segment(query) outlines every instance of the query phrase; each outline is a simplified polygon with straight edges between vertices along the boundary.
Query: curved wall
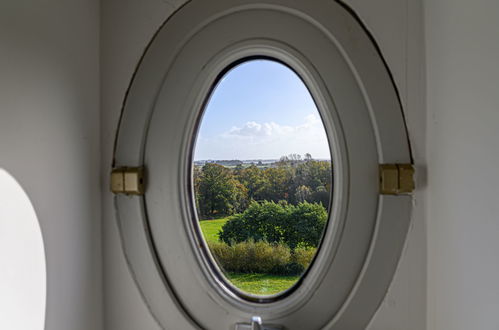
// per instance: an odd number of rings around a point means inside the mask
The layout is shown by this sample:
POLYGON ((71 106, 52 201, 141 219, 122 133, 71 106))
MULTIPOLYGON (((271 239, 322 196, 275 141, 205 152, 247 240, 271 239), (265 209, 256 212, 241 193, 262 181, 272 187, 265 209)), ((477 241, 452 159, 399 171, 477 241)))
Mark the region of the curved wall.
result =
POLYGON ((46 0, 42 1, 20 0, 2 0, 0 7, 0 166, 17 179, 30 198, 38 217, 45 246, 47 276, 46 322, 45 330, 102 330, 102 306, 100 230, 99 139, 99 0, 46 0))
POLYGON ((497 18, 499 11, 499 1, 479 0, 471 2, 460 0, 442 0, 438 1, 425 1, 428 89, 428 174, 429 179, 428 232, 428 330, 466 330, 470 329, 491 330, 499 329, 499 260, 498 256, 499 246, 499 93, 499 26, 497 18))

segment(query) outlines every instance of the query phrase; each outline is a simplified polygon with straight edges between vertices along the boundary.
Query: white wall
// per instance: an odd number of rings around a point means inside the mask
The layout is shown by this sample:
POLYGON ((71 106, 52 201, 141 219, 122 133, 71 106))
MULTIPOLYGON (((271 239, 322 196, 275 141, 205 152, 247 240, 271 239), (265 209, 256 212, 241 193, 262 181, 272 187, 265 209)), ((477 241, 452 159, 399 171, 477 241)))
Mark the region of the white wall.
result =
POLYGON ((348 2, 357 13, 373 35, 392 73, 400 95, 407 124, 416 171, 416 190, 414 194, 414 204, 412 219, 405 248, 396 273, 387 295, 370 325, 368 330, 426 330, 426 196, 427 192, 426 181, 426 123, 424 57, 424 34, 422 2, 413 0, 404 1, 384 0, 371 1, 357 0, 349 0, 348 2))
MULTIPOLYGON (((162 0, 125 1, 121 0, 103 0, 101 11, 102 37, 101 44, 102 62, 102 128, 103 190, 104 247, 105 328, 111 330, 158 329, 132 280, 123 256, 107 183, 111 165, 112 147, 119 114, 125 93, 135 68, 149 40, 162 23, 183 0, 170 1, 162 0)), ((416 163, 421 169, 425 169, 426 155, 426 114, 424 105, 423 46, 422 13, 421 0, 381 0, 374 2, 359 0, 348 1, 364 20, 379 42, 383 52, 393 72, 404 102, 416 163)), ((424 175, 420 175, 418 184, 422 188, 417 191, 414 217, 407 246, 393 284, 387 297, 371 326, 370 330, 422 330, 426 328, 425 292, 426 263, 425 200, 424 175)))
MULTIPOLYGON (((122 254, 107 183, 114 135, 122 100, 136 64, 153 33, 182 0, 101 0, 102 22, 101 58, 102 112, 99 118, 99 0, 46 0, 37 2, 25 0, 5 0, 0 3, 0 165, 19 181, 32 201, 42 229, 47 261, 47 304, 46 329, 102 329, 102 306, 105 311, 105 329, 157 329, 131 278, 122 254), (101 305, 100 188, 102 188, 103 205, 105 305, 101 305), (102 181, 99 186, 99 155, 102 155, 102 181), (99 119, 102 124, 102 138, 99 137, 99 119)), ((376 37, 391 68, 403 99, 418 173, 419 188, 415 197, 415 212, 407 246, 390 291, 371 325, 371 330, 425 330, 426 216, 428 220, 428 328, 432 330, 499 329, 499 288, 499 259, 496 252, 499 248, 499 199, 498 195, 499 141, 499 26, 497 22, 499 3, 494 0, 463 1, 459 0, 425 1, 428 90, 428 118, 423 104, 424 68, 420 1, 381 0, 374 2, 348 0, 376 37)))
POLYGON ((101 119, 102 131, 101 145, 102 151, 102 194, 104 278, 104 328, 108 330, 139 330, 159 329, 155 322, 149 313, 132 278, 126 264, 122 250, 112 200, 112 195, 109 191, 109 174, 111 170, 111 164, 114 140, 121 108, 125 93, 140 57, 156 30, 162 23, 174 10, 174 6, 163 0, 102 0, 101 5, 101 70, 102 115, 101 119))
POLYGON ((495 330, 499 328, 499 168, 499 2, 495 0, 438 0, 425 2, 428 75, 428 147, 429 151, 428 168, 430 186, 428 217, 428 266, 428 304, 429 330, 495 330))
POLYGON ((32 202, 39 219, 45 246, 47 273, 47 291, 46 330, 102 330, 100 222, 99 159, 99 8, 97 0, 46 0, 40 1, 18 0, 1 0, 0 5, 0 166, 14 176, 25 190, 32 202))

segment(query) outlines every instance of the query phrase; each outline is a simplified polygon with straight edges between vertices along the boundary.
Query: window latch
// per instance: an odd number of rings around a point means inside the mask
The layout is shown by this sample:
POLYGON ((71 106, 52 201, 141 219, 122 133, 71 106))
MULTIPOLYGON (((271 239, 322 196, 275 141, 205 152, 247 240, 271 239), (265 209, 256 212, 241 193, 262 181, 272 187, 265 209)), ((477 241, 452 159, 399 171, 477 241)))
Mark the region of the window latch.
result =
POLYGON ((111 175, 111 191, 115 194, 140 195, 144 194, 144 167, 120 167, 112 170, 111 175))
POLYGON ((414 179, 414 167, 410 164, 384 164, 380 166, 380 193, 386 195, 395 195, 408 194, 413 192, 415 188, 414 179))
POLYGON ((268 325, 262 324, 262 321, 261 317, 257 316, 253 316, 251 319, 251 323, 240 323, 236 324, 235 330, 284 330, 284 328, 279 326, 273 325, 268 325))

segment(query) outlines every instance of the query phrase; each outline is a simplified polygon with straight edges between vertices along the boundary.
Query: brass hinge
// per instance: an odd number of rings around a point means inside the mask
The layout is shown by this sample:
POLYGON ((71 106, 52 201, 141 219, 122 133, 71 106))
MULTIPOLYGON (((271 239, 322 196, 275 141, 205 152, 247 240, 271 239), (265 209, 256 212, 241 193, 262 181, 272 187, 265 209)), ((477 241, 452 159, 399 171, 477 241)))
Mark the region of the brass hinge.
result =
POLYGON ((112 170, 111 175, 111 191, 116 194, 139 195, 144 195, 144 167, 120 167, 112 170))
POLYGON ((413 192, 415 188, 414 179, 414 167, 410 164, 384 164, 380 166, 380 193, 387 195, 393 195, 408 194, 413 192))

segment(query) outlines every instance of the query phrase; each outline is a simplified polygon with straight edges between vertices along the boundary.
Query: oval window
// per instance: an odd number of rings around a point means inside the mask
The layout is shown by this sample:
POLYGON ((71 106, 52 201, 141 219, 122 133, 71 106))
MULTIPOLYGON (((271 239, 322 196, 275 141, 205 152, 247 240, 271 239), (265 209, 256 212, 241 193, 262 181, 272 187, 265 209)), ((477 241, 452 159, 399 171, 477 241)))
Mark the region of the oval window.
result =
POLYGON ((411 195, 380 195, 380 165, 390 165, 392 175, 401 168, 392 165, 411 163, 411 157, 400 104, 389 73, 367 33, 352 14, 339 1, 277 0, 191 0, 180 8, 159 30, 138 67, 124 104, 114 155, 116 186, 136 195, 118 194, 115 199, 119 227, 128 264, 151 312, 162 328, 183 329, 248 329, 252 328, 313 329, 365 329, 386 293, 401 253, 410 218, 411 195), (312 220, 304 226, 293 226, 304 219, 312 220), (140 181, 140 168, 145 168, 145 179, 140 181), (280 281, 264 282, 277 276, 280 281), (144 182, 144 192, 137 188, 144 182), (330 219, 324 227, 324 216, 330 219))
POLYGON ((313 260, 320 243, 328 219, 332 182, 332 170, 329 143, 319 112, 307 88, 297 74, 285 65, 269 59, 253 59, 231 67, 220 77, 208 99, 200 125, 194 150, 193 174, 194 198, 201 233, 213 259, 218 267, 220 277, 241 295, 264 297, 277 296, 293 287, 306 272, 313 260))

